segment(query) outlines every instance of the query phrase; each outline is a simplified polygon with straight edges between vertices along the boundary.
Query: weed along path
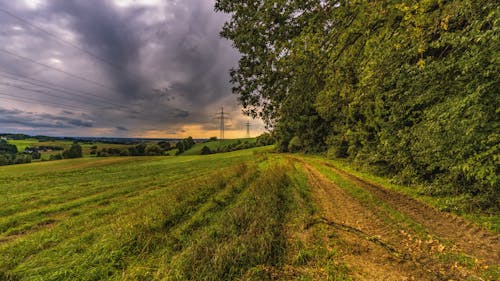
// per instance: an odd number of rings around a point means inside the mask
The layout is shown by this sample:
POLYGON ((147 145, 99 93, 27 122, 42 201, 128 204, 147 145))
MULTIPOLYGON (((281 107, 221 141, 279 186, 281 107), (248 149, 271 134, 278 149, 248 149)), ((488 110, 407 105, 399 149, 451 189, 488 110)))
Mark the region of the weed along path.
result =
POLYGON ((500 243, 497 235, 485 230, 454 216, 442 213, 410 197, 373 184, 340 169, 328 162, 293 156, 289 157, 297 162, 306 175, 310 186, 313 200, 319 211, 305 228, 321 225, 329 230, 325 238, 340 252, 339 258, 349 269, 350 275, 356 280, 496 280, 498 276, 500 243))

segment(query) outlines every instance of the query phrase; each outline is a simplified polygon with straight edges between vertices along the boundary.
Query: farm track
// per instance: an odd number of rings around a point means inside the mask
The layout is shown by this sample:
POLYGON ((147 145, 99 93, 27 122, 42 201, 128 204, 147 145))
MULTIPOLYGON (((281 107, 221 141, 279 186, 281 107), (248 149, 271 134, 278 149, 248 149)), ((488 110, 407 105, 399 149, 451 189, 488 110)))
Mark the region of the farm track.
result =
POLYGON ((327 163, 327 166, 343 177, 368 191, 381 200, 389 204, 415 221, 419 223, 442 239, 449 240, 455 244, 458 248, 466 253, 486 262, 491 265, 500 263, 500 241, 499 236, 482 229, 470 222, 467 222, 463 219, 450 214, 443 213, 408 196, 394 191, 389 190, 363 180, 353 175, 347 173, 327 163))
POLYGON ((479 279, 475 268, 466 268, 439 259, 440 255, 448 254, 453 255, 463 251, 479 259, 478 264, 482 265, 482 259, 494 265, 498 263, 498 250, 496 237, 470 224, 464 224, 462 219, 442 214, 428 206, 404 195, 375 186, 329 165, 328 167, 345 179, 379 199, 390 208, 424 227, 430 235, 425 238, 410 225, 393 217, 382 207, 359 200, 330 180, 311 165, 300 159, 296 159, 303 167, 307 174, 312 190, 313 197, 322 214, 307 227, 317 224, 329 225, 333 232, 329 237, 342 251, 342 259, 351 269, 356 280, 463 280, 467 278, 479 279), (443 239, 453 243, 459 247, 446 247, 439 242, 443 239))
POLYGON ((430 280, 431 275, 409 259, 403 259, 403 250, 398 245, 404 244, 392 225, 388 225, 376 213, 362 205, 359 201, 351 197, 342 189, 334 184, 309 165, 305 163, 304 167, 307 172, 310 184, 313 190, 313 198, 321 210, 323 216, 313 223, 323 223, 332 227, 333 233, 330 235, 342 250, 342 259, 354 273, 354 277, 359 280, 402 280, 413 277, 419 280, 430 280))

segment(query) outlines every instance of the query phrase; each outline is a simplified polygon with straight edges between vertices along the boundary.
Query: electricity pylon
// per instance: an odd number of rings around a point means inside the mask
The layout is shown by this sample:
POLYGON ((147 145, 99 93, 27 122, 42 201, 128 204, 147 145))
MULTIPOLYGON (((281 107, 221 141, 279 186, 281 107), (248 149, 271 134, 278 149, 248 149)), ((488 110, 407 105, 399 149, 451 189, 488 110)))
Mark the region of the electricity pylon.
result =
POLYGON ((245 123, 246 129, 246 138, 250 138, 251 137, 250 134, 250 128, 251 124, 250 121, 248 121, 245 123))
POLYGON ((222 107, 221 107, 221 111, 217 113, 217 117, 214 118, 218 120, 219 120, 220 132, 220 139, 223 140, 224 138, 225 125, 225 121, 226 119, 230 119, 229 116, 229 114, 224 112, 224 108, 222 107))

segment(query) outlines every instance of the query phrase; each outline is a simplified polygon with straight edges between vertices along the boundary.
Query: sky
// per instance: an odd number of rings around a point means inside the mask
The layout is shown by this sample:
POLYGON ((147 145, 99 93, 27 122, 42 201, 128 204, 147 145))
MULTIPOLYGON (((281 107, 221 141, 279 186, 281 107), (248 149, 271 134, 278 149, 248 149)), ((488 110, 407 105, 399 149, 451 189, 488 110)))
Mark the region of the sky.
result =
POLYGON ((237 65, 239 55, 229 41, 220 37, 219 33, 229 15, 214 12, 214 0, 0 0, 0 133, 23 133, 32 135, 177 138, 191 136, 198 138, 219 136, 219 122, 216 117, 222 106, 231 118, 226 120, 225 138, 240 138, 246 136, 246 122, 251 121, 250 132, 253 137, 264 132, 264 124, 259 120, 252 120, 243 115, 236 96, 231 93, 229 70, 237 65))

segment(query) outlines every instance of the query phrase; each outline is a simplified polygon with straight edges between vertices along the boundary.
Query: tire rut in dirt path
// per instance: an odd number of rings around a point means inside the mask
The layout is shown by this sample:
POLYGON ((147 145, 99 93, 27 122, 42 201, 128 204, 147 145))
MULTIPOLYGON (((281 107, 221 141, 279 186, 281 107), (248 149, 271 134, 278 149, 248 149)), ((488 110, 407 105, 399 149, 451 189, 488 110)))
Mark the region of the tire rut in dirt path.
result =
POLYGON ((449 214, 443 213, 408 196, 382 187, 368 182, 337 168, 330 164, 324 164, 342 177, 352 182, 366 190, 396 209, 422 225, 435 235, 442 239, 451 241, 462 251, 479 259, 490 265, 498 265, 500 262, 500 244, 499 235, 484 230, 470 222, 467 222, 463 219, 449 214))
POLYGON ((356 280, 437 280, 436 276, 441 276, 437 268, 433 268, 432 264, 423 265, 414 258, 410 257, 408 251, 402 246, 406 242, 398 231, 398 226, 391 225, 386 222, 375 212, 371 210, 349 195, 308 164, 302 162, 312 188, 314 200, 322 211, 323 217, 311 223, 321 223, 330 226, 334 232, 331 237, 341 250, 341 256, 343 260, 351 269, 356 280))

